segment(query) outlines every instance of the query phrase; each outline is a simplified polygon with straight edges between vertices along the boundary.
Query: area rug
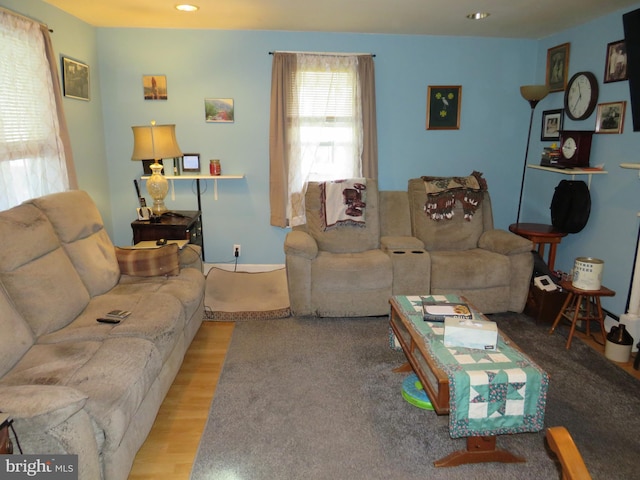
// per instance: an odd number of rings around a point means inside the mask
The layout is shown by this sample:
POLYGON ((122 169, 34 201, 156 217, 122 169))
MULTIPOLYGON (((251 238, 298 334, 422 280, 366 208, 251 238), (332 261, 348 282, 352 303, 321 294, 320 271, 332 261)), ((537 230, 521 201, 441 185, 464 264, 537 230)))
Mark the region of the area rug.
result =
MULTIPOLYGON (((558 464, 546 447, 543 432, 498 437, 498 446, 526 458, 528 462, 520 464, 478 464, 436 469, 432 462, 465 447, 465 440, 449 438, 447 417, 412 406, 400 395, 404 374, 393 373, 392 369, 404 363, 404 354, 388 347, 388 321, 387 317, 342 319, 308 319, 292 317, 264 322, 250 320, 237 322, 191 474, 191 480, 218 479, 269 480, 328 479, 374 480, 475 479, 560 479, 558 464)), ((640 383, 578 340, 567 353, 562 334, 546 335, 547 328, 537 326, 527 316, 507 314, 492 316, 514 341, 551 375, 546 417, 546 426, 563 425, 572 433, 594 478, 638 478, 637 453, 640 449, 640 383)))
POLYGON ((290 316, 289 300, 285 269, 280 269, 264 272, 234 272, 214 267, 207 273, 205 297, 205 320, 212 320, 233 321, 239 319, 264 319, 281 318, 290 316))

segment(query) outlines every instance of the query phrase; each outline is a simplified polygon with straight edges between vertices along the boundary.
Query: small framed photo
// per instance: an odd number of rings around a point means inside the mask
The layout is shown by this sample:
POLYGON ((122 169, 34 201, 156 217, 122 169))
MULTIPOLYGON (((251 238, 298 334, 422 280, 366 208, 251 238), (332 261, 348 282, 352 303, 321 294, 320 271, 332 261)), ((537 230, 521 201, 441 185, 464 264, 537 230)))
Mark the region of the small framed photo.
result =
POLYGON ((143 92, 145 100, 168 100, 167 80, 165 75, 143 75, 143 92))
POLYGON ((543 141, 555 141, 560 139, 560 132, 563 127, 563 109, 558 109, 556 110, 549 110, 543 111, 542 116, 541 139, 543 141))
POLYGON ((626 80, 628 79, 627 72, 627 57, 625 40, 621 40, 609 43, 607 47, 607 54, 605 64, 604 83, 616 82, 626 80))
POLYGON ((234 100, 229 98, 211 98, 209 99, 205 99, 205 119, 207 123, 234 123, 234 100))
POLYGON ((456 130, 460 128, 461 96, 461 86, 429 86, 427 94, 426 121, 426 130, 456 130))
POLYGON ((597 110, 596 125, 595 132, 605 134, 621 134, 623 131, 624 119, 626 107, 626 101, 621 101, 617 102, 614 102, 598 104, 597 110))
POLYGON ((185 153, 182 158, 182 172, 195 172, 200 173, 200 154, 194 153, 185 153))
POLYGON ((90 101, 90 77, 89 66, 82 62, 62 56, 62 65, 64 96, 67 97, 86 101, 90 101))
POLYGON ((566 43, 548 49, 547 53, 546 76, 546 82, 550 92, 561 91, 565 91, 568 79, 569 63, 570 43, 566 43))

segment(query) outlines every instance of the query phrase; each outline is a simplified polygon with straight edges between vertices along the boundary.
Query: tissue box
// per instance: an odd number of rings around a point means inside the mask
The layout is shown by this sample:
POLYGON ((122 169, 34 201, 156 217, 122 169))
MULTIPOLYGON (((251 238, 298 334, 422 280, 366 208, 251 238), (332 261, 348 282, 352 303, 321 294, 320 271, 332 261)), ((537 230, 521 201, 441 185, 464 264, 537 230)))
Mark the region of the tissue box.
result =
POLYGON ((497 351, 497 326, 495 322, 472 319, 470 320, 447 318, 444 323, 444 345, 447 347, 462 347, 492 351, 497 351))

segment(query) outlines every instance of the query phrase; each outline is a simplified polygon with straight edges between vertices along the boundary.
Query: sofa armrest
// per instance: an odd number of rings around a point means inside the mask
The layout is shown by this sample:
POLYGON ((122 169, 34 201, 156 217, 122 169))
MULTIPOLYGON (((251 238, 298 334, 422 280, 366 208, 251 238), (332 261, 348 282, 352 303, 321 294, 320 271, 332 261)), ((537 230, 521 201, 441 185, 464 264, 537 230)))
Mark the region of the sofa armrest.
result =
POLYGON ((284 247, 285 255, 289 255, 300 256, 310 260, 314 259, 318 253, 318 247, 314 238, 306 232, 298 231, 295 230, 288 233, 285 239, 284 247))
POLYGON ((201 255, 202 249, 199 245, 192 244, 188 244, 178 251, 180 269, 189 268, 194 268, 202 272, 203 270, 203 264, 201 255))
POLYGON ((382 250, 388 251, 401 250, 424 250, 424 243, 416 237, 408 236, 381 236, 381 246, 382 250))
POLYGON ((478 247, 493 252, 505 255, 511 255, 529 252, 533 250, 533 243, 529 240, 505 230, 494 229, 486 231, 480 236, 478 243, 478 247))

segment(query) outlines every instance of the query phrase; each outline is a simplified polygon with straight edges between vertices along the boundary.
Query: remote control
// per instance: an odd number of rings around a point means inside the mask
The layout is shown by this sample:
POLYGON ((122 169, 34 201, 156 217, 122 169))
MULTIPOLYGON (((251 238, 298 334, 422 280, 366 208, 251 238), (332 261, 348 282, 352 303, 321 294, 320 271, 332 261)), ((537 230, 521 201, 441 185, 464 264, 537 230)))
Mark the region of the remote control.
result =
POLYGON ((97 318, 97 322, 102 323, 115 324, 119 324, 120 322, 120 320, 119 319, 109 318, 97 318))

